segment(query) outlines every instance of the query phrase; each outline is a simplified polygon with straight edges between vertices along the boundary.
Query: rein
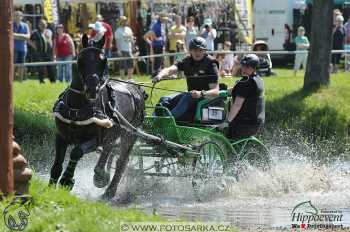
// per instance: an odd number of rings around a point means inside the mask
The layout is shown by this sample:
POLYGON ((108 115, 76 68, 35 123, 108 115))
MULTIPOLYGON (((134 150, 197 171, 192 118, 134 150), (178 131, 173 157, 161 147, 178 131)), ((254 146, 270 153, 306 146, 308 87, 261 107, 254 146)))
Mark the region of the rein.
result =
POLYGON ((183 91, 172 89, 167 89, 163 88, 155 87, 156 84, 151 85, 153 86, 147 85, 146 85, 139 83, 135 83, 121 80, 115 79, 112 80, 115 81, 129 84, 145 87, 153 89, 162 90, 172 92, 182 93, 186 93, 188 91, 183 91))
MULTIPOLYGON (((163 88, 155 87, 156 83, 153 83, 152 86, 148 85, 146 85, 139 83, 135 83, 121 80, 117 79, 112 79, 115 81, 139 86, 146 87, 151 89, 150 96, 150 102, 152 107, 153 105, 152 98, 154 89, 166 91, 178 93, 187 93, 187 91, 182 91, 173 89, 169 89, 163 88)), ((162 78, 162 80, 172 80, 181 79, 179 78, 169 78, 171 79, 162 78)), ((217 76, 215 75, 207 75, 203 76, 200 77, 208 77, 217 76)), ((195 78, 199 76, 197 76, 188 76, 185 78, 195 78)))
POLYGON ((177 90, 171 89, 167 89, 163 88, 155 87, 156 83, 153 83, 152 86, 146 85, 140 83, 136 83, 120 80, 116 79, 118 80, 112 79, 115 81, 116 81, 129 84, 145 87, 149 88, 151 89, 150 96, 150 100, 151 106, 155 106, 154 105, 152 101, 153 91, 154 89, 167 91, 171 92, 182 93, 187 93, 184 91, 177 90))
POLYGON ((69 87, 68 89, 73 92, 79 94, 84 94, 84 91, 77 90, 73 88, 69 87))

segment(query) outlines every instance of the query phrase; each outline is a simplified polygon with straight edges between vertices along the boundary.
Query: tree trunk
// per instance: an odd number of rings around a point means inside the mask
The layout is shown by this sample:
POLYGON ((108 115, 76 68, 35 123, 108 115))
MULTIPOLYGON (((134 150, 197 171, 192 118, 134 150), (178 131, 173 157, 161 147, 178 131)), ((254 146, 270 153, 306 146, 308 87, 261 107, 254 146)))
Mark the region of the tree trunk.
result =
POLYGON ((330 70, 329 72, 332 38, 333 14, 333 9, 334 5, 333 1, 327 0, 313 0, 311 32, 310 44, 310 48, 306 71, 304 79, 304 89, 315 87, 319 87, 323 85, 329 85, 330 79, 330 70))

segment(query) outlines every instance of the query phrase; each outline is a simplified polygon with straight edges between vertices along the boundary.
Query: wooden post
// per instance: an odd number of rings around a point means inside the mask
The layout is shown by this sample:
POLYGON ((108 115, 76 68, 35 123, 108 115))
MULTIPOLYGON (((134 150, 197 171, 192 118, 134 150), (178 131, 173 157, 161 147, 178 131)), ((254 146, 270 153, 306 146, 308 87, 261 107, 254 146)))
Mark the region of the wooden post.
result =
POLYGON ((135 34, 138 29, 137 25, 136 27, 137 21, 137 12, 138 8, 139 0, 135 0, 137 1, 130 1, 128 2, 128 6, 129 10, 128 15, 130 26, 134 33, 135 34))
POLYGON ((13 116, 12 93, 13 67, 13 31, 12 27, 13 17, 12 18, 13 10, 13 4, 12 0, 0 0, 0 66, 0 191, 6 195, 13 194, 13 189, 14 185, 13 180, 12 144, 13 138, 12 139, 13 129, 13 116))

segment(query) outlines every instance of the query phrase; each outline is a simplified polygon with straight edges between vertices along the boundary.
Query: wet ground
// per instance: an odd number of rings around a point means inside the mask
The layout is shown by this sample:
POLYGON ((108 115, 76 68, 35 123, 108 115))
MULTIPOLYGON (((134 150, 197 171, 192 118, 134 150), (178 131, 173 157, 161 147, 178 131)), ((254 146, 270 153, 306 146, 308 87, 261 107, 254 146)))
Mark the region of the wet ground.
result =
MULTIPOLYGON (((311 205, 318 210, 318 214, 336 214, 343 217, 332 224, 350 228, 350 163, 341 160, 333 161, 327 164, 318 164, 302 155, 293 153, 286 147, 272 147, 271 152, 273 156, 273 165, 271 169, 265 172, 252 168, 242 175, 238 182, 234 178, 226 179, 227 186, 219 191, 202 192, 203 200, 199 202, 193 190, 190 178, 157 177, 138 178, 128 176, 124 178, 116 198, 112 203, 118 207, 137 208, 149 213, 156 213, 168 218, 184 218, 188 220, 197 220, 233 223, 242 230, 258 231, 279 230, 283 228, 290 230, 293 224, 303 224, 299 221, 292 222, 293 209, 301 203, 310 201, 311 205)), ((94 152, 85 156, 78 165, 76 173, 76 182, 73 193, 84 198, 99 200, 104 189, 98 189, 92 184, 93 170, 97 157, 94 152)), ((303 213, 311 212, 306 203, 296 209, 303 213)), ((44 179, 48 179, 48 164, 45 169, 40 170, 40 176, 44 179)))

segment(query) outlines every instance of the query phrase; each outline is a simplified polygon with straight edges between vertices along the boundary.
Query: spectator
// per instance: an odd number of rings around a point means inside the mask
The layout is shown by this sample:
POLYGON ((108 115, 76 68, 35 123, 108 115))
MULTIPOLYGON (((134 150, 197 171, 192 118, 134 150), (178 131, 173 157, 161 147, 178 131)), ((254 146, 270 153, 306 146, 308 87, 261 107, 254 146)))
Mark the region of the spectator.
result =
MULTIPOLYGON (((336 22, 335 27, 333 30, 333 45, 332 49, 335 50, 343 50, 344 48, 345 38, 346 34, 345 29, 343 25, 344 18, 340 15, 339 14, 336 18, 336 22)), ((332 59, 331 72, 333 73, 337 73, 338 69, 337 65, 340 63, 341 54, 339 53, 337 54, 332 54, 332 59)))
MULTIPOLYGON (((295 39, 296 49, 296 51, 306 51, 309 47, 310 46, 308 38, 305 35, 305 31, 304 27, 300 26, 299 28, 298 26, 298 35, 295 39)), ((300 69, 301 65, 302 65, 305 70, 306 68, 308 54, 306 53, 297 53, 295 54, 294 69, 294 76, 296 76, 298 70, 300 69)))
POLYGON ((175 62, 178 62, 184 59, 186 55, 187 54, 183 54, 188 50, 186 50, 185 45, 183 40, 177 40, 176 43, 176 53, 183 53, 181 54, 177 54, 175 57, 175 62))
MULTIPOLYGON (((181 23, 181 16, 177 16, 179 15, 175 16, 175 25, 172 26, 170 30, 169 37, 169 53, 175 53, 176 51, 177 41, 180 40, 184 42, 185 40, 186 33, 186 29, 181 23)), ((170 63, 171 65, 174 64, 174 56, 170 56, 170 63)))
MULTIPOLYGON (((219 75, 223 77, 232 76, 236 75, 240 65, 238 60, 234 55, 233 53, 225 53, 220 67, 219 70, 219 75)), ((232 44, 231 43, 230 41, 225 41, 224 44, 224 50, 225 52, 229 52, 232 44)))
POLYGON ((133 34, 132 29, 128 26, 127 25, 127 19, 125 16, 121 16, 118 23, 119 26, 115 32, 116 44, 118 51, 118 56, 121 57, 125 57, 126 59, 121 62, 122 72, 122 76, 126 75, 125 74, 125 71, 127 71, 128 79, 131 80, 132 78, 134 64, 133 66, 133 59, 130 59, 133 57, 132 52, 133 38, 133 34))
POLYGON ((344 27, 347 33, 346 36, 346 44, 350 44, 350 16, 349 14, 347 22, 344 24, 344 27))
MULTIPOLYGON (((137 44, 137 39, 134 35, 133 39, 132 48, 132 53, 133 57, 138 57, 140 54, 140 50, 138 45, 137 44)), ((139 62, 145 61, 143 60, 145 59, 133 59, 133 67, 137 70, 135 70, 137 75, 139 76, 141 75, 139 67, 139 62)))
POLYGON ((336 24, 336 19, 338 16, 342 16, 342 12, 338 9, 334 9, 333 12, 333 25, 335 28, 336 24))
MULTIPOLYGON (((182 61, 186 56, 186 54, 185 54, 187 51, 183 40, 180 40, 176 41, 176 53, 179 53, 175 55, 175 63, 178 63, 182 61), (179 54, 180 53, 182 54, 179 54)), ((183 71, 179 71, 178 76, 178 78, 183 78, 183 71)))
MULTIPOLYGON (((46 20, 42 19, 39 22, 38 29, 32 32, 30 45, 32 46, 33 50, 33 56, 34 62, 48 62, 53 61, 52 35, 52 31, 51 30, 47 28, 47 24, 46 20)), ((47 66, 38 66, 37 68, 39 75, 39 82, 44 84, 44 80, 45 70, 47 70, 48 76, 51 83, 55 83, 55 75, 54 68, 51 64, 47 66)))
POLYGON ((214 51, 214 41, 217 36, 217 31, 212 27, 212 23, 211 19, 207 19, 205 20, 204 21, 204 27, 201 32, 201 37, 203 37, 206 41, 207 45, 207 49, 210 51, 214 51))
POLYGON ((350 15, 348 19, 349 20, 345 23, 344 27, 346 32, 346 36, 345 45, 344 49, 348 51, 345 55, 345 69, 346 71, 350 71, 350 15))
MULTIPOLYGON (((163 52, 166 39, 165 34, 165 25, 168 19, 165 14, 160 14, 157 19, 157 20, 153 25, 150 31, 147 32, 144 36, 145 41, 149 44, 150 50, 150 55, 156 54, 162 54, 163 52)), ((163 58, 161 57, 154 57, 156 58, 150 60, 153 62, 153 73, 157 73, 160 71, 163 60, 163 58)))
POLYGON ((269 47, 267 43, 265 41, 261 40, 258 40, 254 42, 252 50, 255 51, 259 52, 260 51, 265 53, 257 53, 256 55, 258 56, 259 60, 259 64, 257 68, 256 69, 256 73, 260 76, 269 76, 274 74, 272 70, 272 61, 269 52, 269 47))
POLYGON ((186 49, 189 50, 189 45, 190 41, 198 36, 198 30, 194 25, 194 17, 190 16, 187 20, 187 26, 185 40, 186 45, 186 49))
MULTIPOLYGON (((103 36, 105 37, 105 41, 104 48, 106 44, 106 42, 107 34, 106 36, 107 29, 104 27, 102 22, 96 21, 95 24, 89 24, 89 28, 91 29, 90 33, 90 37, 89 42, 91 44, 97 43, 99 41, 103 38, 103 36)), ((109 73, 108 62, 107 65, 104 71, 104 75, 108 75, 109 73)), ((106 56, 107 58, 109 57, 107 56, 106 56)))
MULTIPOLYGON (((75 55, 75 48, 74 43, 72 39, 69 34, 65 33, 64 34, 64 29, 63 24, 59 24, 57 27, 56 32, 57 34, 55 40, 54 46, 55 56, 57 61, 71 61, 75 55)), ((63 82, 64 80, 69 83, 71 81, 72 77, 72 64, 60 64, 62 65, 58 65, 58 73, 57 77, 60 82, 63 82)))
MULTIPOLYGON (((21 11, 17 11, 15 12, 14 13, 13 34, 14 40, 14 63, 17 64, 21 64, 25 63, 25 61, 27 53, 28 48, 27 47, 27 42, 30 38, 30 33, 28 25, 26 23, 22 22, 23 17, 23 13, 21 11)), ((18 75, 19 81, 23 81, 25 73, 25 69, 24 65, 19 67, 15 67, 15 73, 19 74, 18 75)))
MULTIPOLYGON (((112 57, 112 53, 111 51, 113 39, 113 34, 112 27, 107 23, 103 21, 103 19, 102 15, 98 14, 96 18, 97 18, 97 22, 101 22, 103 26, 106 30, 104 36, 105 34, 105 43, 104 48, 106 57, 108 58, 112 57)), ((96 31, 91 32, 94 33, 96 33, 96 31)))
POLYGON ((95 42, 97 42, 101 40, 107 30, 103 25, 102 23, 97 21, 97 22, 93 24, 89 24, 89 28, 91 29, 90 34, 90 41, 95 42))

